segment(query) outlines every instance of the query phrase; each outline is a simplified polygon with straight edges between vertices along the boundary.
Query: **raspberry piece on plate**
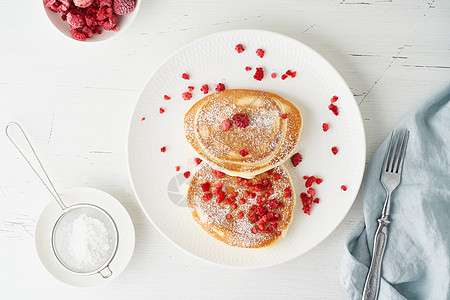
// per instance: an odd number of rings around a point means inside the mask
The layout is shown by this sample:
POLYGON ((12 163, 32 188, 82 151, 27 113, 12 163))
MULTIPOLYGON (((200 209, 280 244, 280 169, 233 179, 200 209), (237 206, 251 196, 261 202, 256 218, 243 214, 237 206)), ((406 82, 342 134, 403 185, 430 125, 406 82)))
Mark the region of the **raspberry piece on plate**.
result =
POLYGON ((256 71, 253 77, 255 80, 260 81, 264 78, 264 72, 262 67, 258 67, 257 69, 256 67, 256 71))
POLYGON ((235 50, 239 53, 241 53, 245 51, 245 49, 242 44, 239 44, 235 46, 235 50))
POLYGON ((261 49, 257 49, 256 52, 257 56, 260 56, 258 57, 263 58, 265 53, 265 51, 261 49))
POLYGON ((218 93, 219 92, 225 90, 225 85, 222 83, 218 83, 215 89, 218 93))

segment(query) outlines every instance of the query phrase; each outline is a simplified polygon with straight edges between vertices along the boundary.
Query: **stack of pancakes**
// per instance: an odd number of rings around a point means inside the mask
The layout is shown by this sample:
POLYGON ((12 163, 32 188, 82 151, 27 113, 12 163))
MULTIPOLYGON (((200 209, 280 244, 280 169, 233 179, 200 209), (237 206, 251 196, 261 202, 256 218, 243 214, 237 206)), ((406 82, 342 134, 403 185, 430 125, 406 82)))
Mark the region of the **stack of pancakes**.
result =
POLYGON ((292 154, 299 140, 302 123, 300 111, 289 101, 273 93, 251 90, 227 90, 209 95, 195 103, 185 115, 184 126, 186 139, 197 154, 203 161, 190 183, 187 200, 194 218, 205 231, 214 237, 232 246, 251 248, 259 248, 269 245, 280 236, 284 236, 291 221, 295 198, 295 192, 290 176, 285 168, 281 166, 292 154))

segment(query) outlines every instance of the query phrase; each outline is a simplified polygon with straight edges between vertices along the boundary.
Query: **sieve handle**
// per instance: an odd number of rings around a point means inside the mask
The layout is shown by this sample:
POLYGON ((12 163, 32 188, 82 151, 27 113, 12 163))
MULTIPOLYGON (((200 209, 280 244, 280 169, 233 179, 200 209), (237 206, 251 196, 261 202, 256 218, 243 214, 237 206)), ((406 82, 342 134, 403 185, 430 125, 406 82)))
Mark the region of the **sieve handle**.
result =
POLYGON ((109 265, 107 266, 101 270, 97 272, 105 279, 109 278, 112 274, 113 274, 109 266, 109 265))
POLYGON ((60 206, 63 210, 67 208, 61 199, 54 186, 43 166, 36 153, 32 145, 27 136, 22 128, 17 122, 11 122, 6 125, 5 132, 7 136, 12 143, 28 164, 50 193, 60 206), (30 148, 32 153, 36 159, 40 168, 44 174, 48 182, 48 185, 45 181, 34 166, 24 153, 19 147, 10 135, 9 130, 13 125, 19 129, 30 148))

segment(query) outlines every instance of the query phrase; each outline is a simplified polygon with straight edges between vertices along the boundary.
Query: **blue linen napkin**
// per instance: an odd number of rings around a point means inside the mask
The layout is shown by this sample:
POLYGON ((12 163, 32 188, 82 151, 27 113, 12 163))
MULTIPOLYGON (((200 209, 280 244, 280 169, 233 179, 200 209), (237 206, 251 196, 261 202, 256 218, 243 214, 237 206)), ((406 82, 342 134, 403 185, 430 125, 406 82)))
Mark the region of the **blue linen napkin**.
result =
MULTIPOLYGON (((431 101, 426 102, 411 113, 398 125, 396 129, 409 129, 410 135, 400 186, 392 193, 391 213, 387 244, 382 265, 382 277, 380 286, 379 299, 450 299, 450 88, 431 101)), ((370 264, 374 238, 386 193, 379 180, 381 167, 389 141, 388 137, 376 152, 367 168, 363 182, 364 212, 364 219, 347 238, 341 273, 341 285, 348 294, 350 299, 361 299, 363 288, 370 264)))

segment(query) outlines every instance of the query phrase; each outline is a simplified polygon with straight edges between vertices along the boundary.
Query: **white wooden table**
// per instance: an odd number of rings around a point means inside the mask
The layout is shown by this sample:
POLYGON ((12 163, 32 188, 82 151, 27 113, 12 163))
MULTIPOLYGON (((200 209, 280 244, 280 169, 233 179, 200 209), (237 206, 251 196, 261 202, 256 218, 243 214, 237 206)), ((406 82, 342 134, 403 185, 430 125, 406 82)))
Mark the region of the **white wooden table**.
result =
POLYGON ((34 247, 34 228, 41 210, 52 199, 4 136, 0 133, 0 299, 75 299, 224 298, 274 298, 337 299, 346 297, 339 284, 340 265, 346 236, 362 218, 362 199, 361 194, 344 221, 324 242, 308 253, 290 262, 266 269, 238 271, 208 264, 186 254, 163 238, 144 216, 135 200, 127 173, 125 152, 128 121, 140 90, 156 67, 171 53, 192 40, 217 31, 241 28, 256 28, 276 31, 300 40, 315 49, 333 64, 350 86, 360 107, 366 129, 368 161, 378 146, 395 124, 413 108, 445 87, 450 78, 450 2, 443 0, 385 0, 330 0, 326 1, 270 0, 228 0, 224 1, 168 0, 144 0, 139 15, 127 32, 115 39, 99 44, 74 43, 61 35, 46 20, 39 0, 33 1, 1 0, 0 5, 0 130, 9 121, 19 121, 27 130, 59 191, 80 185, 102 189, 118 198, 132 217, 136 231, 136 246, 134 256, 125 272, 109 285, 96 288, 78 289, 61 283, 48 274, 40 263, 34 247))

